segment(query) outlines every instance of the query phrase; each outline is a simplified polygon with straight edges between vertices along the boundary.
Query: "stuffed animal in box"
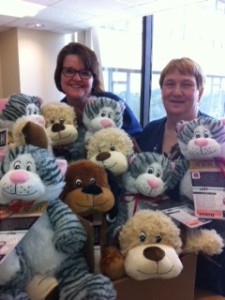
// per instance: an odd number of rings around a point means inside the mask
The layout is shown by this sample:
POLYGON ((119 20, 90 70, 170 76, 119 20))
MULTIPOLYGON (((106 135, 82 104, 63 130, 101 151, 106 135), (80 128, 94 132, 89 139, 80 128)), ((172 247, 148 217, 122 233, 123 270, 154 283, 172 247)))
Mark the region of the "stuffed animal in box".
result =
POLYGON ((33 225, 25 236, 16 247, 5 259, 0 265, 0 294, 3 300, 11 296, 16 298, 20 292, 22 299, 27 299, 22 291, 25 290, 29 295, 29 299, 45 299, 51 289, 58 287, 60 299, 115 299, 115 292, 109 279, 99 274, 94 274, 90 273, 86 260, 83 253, 83 248, 87 238, 86 231, 77 217, 66 204, 58 198, 64 186, 64 175, 66 171, 67 164, 65 160, 56 159, 49 150, 30 145, 24 145, 8 151, 1 165, 0 196, 1 205, 13 213, 30 205, 34 205, 47 200, 47 207, 43 214, 33 225))
POLYGON ((84 137, 86 130, 83 126, 77 126, 77 119, 76 114, 73 107, 65 103, 55 102, 46 103, 41 106, 41 113, 45 120, 46 128, 49 138, 50 138, 53 151, 56 157, 63 157, 69 162, 80 159, 85 157, 84 137))
POLYGON ((119 204, 119 212, 114 223, 109 225, 108 232, 108 240, 114 242, 117 247, 106 247, 100 261, 100 267, 103 273, 113 279, 120 274, 120 278, 123 274, 115 271, 119 268, 114 266, 119 264, 120 253, 117 253, 116 248, 119 252, 117 241, 114 241, 118 229, 130 218, 131 218, 138 208, 139 205, 145 205, 150 202, 155 207, 160 200, 160 203, 167 202, 163 200, 169 198, 165 196, 165 192, 173 188, 179 181, 182 177, 186 169, 183 165, 183 161, 171 162, 165 155, 152 152, 142 152, 142 153, 135 154, 129 162, 128 170, 122 175, 122 179, 123 195, 121 195, 121 200, 119 204), (107 266, 107 261, 104 257, 111 257, 107 266))
MULTIPOLYGON (((217 157, 225 157, 225 120, 221 120, 210 118, 202 118, 204 117, 189 121, 181 121, 177 123, 176 128, 177 138, 180 150, 185 159, 189 160, 192 159, 198 159, 202 160, 209 159, 213 159, 217 157)), ((180 191, 181 195, 193 201, 193 196, 191 180, 190 173, 187 166, 187 170, 181 182, 180 187, 180 191)))
POLYGON ((121 101, 116 101, 110 98, 102 97, 92 96, 87 103, 84 108, 83 113, 83 123, 87 129, 85 136, 85 142, 96 132, 101 129, 106 128, 114 127, 121 128, 123 124, 123 113, 125 109, 125 104, 121 101))
POLYGON ((123 225, 119 234, 119 241, 121 252, 124 258, 124 267, 127 275, 137 280, 145 280, 151 278, 157 278, 166 279, 175 277, 179 275, 182 269, 182 258, 179 257, 180 254, 195 252, 195 253, 202 252, 208 255, 219 254, 222 250, 223 244, 223 240, 216 232, 202 229, 200 231, 190 232, 185 236, 185 241, 182 240, 179 228, 177 226, 167 215, 160 211, 147 209, 139 211, 123 225))

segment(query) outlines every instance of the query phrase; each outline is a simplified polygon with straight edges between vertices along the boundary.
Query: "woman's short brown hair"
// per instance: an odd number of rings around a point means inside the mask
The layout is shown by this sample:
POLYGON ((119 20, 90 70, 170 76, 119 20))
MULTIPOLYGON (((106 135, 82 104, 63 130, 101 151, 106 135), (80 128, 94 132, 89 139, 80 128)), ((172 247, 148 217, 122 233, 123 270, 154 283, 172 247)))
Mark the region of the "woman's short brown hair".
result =
POLYGON ((99 77, 99 65, 97 57, 95 53, 89 48, 79 43, 74 42, 70 42, 70 43, 63 47, 60 51, 57 57, 56 70, 55 68, 54 78, 56 86, 57 87, 59 91, 63 92, 61 85, 61 75, 63 67, 63 63, 66 56, 69 55, 76 55, 80 58, 86 69, 91 71, 93 75, 93 82, 92 93, 95 92, 100 92, 102 91, 101 84, 99 77))
POLYGON ((165 77, 168 73, 178 70, 181 74, 187 74, 192 75, 195 77, 198 89, 204 88, 205 81, 205 77, 202 69, 200 65, 191 59, 186 57, 181 57, 183 58, 176 59, 172 59, 164 68, 161 72, 159 81, 160 87, 161 88, 162 88, 165 77))

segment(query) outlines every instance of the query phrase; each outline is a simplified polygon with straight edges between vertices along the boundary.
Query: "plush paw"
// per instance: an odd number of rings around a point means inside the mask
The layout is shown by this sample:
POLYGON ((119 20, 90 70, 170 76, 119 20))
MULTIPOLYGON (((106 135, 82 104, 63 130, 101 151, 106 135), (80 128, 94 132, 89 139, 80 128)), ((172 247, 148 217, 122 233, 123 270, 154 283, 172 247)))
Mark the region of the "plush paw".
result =
POLYGON ((192 232, 188 235, 186 239, 185 247, 184 248, 184 252, 197 252, 195 253, 201 252, 207 255, 213 255, 221 253, 224 246, 224 243, 222 237, 214 230, 203 229, 192 232))
POLYGON ((25 289, 25 290, 28 295, 30 300, 37 300, 52 299, 56 299, 58 298, 50 298, 50 296, 54 294, 54 297, 57 292, 58 283, 55 277, 45 276, 40 274, 36 274, 28 284, 25 289))
POLYGON ((120 279, 121 278, 125 276, 124 261, 124 259, 118 248, 114 246, 108 246, 102 250, 100 261, 100 268, 101 272, 112 280, 120 279))

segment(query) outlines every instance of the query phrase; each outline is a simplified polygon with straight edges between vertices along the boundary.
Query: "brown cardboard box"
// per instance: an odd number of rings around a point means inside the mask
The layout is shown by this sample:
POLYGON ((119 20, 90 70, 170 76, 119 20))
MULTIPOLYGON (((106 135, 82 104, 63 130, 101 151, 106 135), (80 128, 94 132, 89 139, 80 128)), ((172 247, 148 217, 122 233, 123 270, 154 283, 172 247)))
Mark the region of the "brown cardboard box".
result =
POLYGON ((188 254, 181 257, 182 262, 184 267, 181 273, 178 277, 171 279, 152 279, 141 281, 137 281, 127 277, 121 279, 114 282, 115 289, 117 290, 117 300, 192 300, 194 296, 195 275, 196 263, 197 254, 188 254))

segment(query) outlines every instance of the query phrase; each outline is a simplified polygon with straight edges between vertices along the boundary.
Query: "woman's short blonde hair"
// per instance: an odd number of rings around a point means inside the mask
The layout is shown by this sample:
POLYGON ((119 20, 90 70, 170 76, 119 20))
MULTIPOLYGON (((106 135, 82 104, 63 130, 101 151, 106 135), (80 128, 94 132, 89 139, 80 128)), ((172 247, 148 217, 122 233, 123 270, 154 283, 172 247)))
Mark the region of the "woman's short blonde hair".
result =
POLYGON ((159 81, 160 87, 161 88, 162 88, 165 77, 167 74, 177 70, 182 74, 187 75, 185 74, 192 75, 195 77, 198 89, 200 89, 204 88, 205 80, 205 76, 202 69, 200 65, 190 58, 184 57, 181 58, 177 59, 172 59, 164 68, 161 72, 159 81))

